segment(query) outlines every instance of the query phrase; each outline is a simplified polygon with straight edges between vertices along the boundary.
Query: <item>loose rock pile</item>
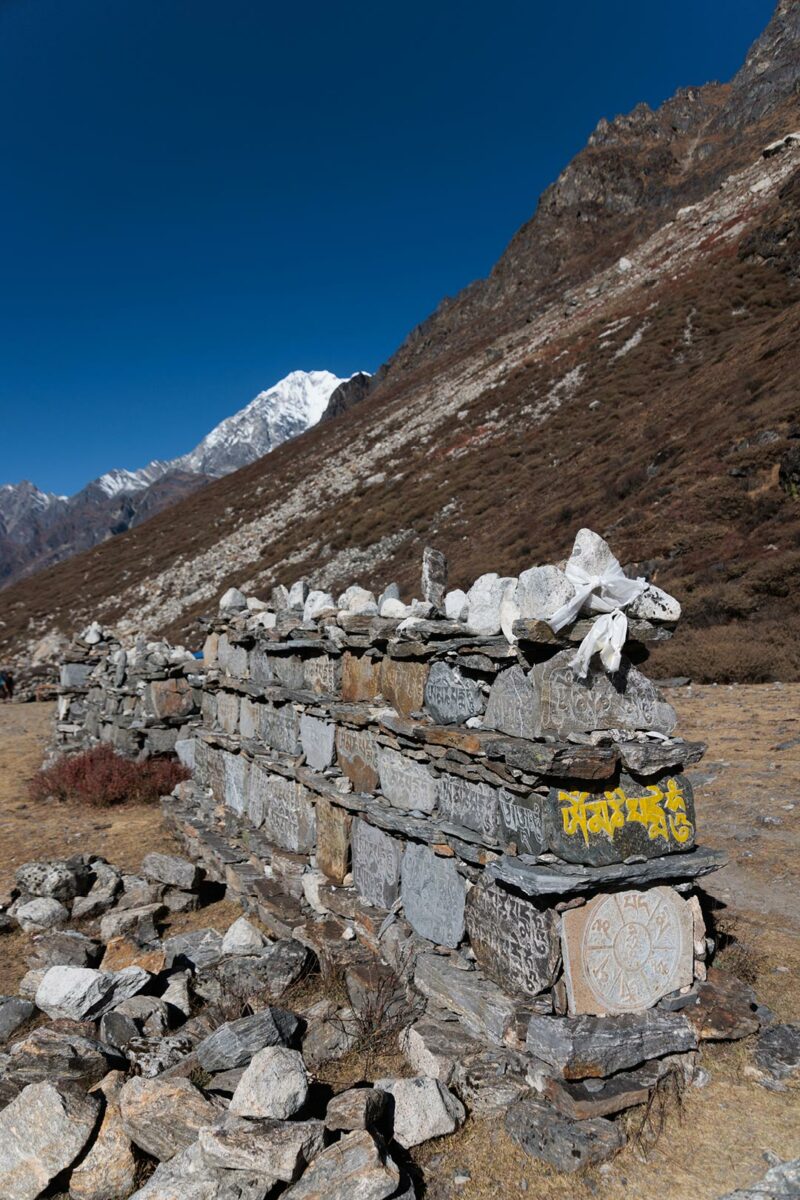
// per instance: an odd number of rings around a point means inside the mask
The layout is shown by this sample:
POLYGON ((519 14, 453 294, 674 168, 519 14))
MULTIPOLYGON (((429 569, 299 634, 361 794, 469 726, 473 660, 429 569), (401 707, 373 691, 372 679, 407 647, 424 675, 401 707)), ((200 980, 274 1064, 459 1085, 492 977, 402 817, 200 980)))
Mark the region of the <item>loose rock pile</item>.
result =
MULTIPOLYGON (((532 1155, 568 1172, 610 1157, 625 1143, 619 1113, 646 1100, 665 1077, 691 1080, 701 1040, 743 1037, 772 1022, 749 988, 710 964, 716 946, 698 879, 721 864, 721 856, 697 844, 690 768, 705 749, 675 735, 675 712, 639 668, 649 642, 670 636, 680 612, 677 602, 653 586, 625 579, 605 541, 582 529, 567 564, 534 568, 514 580, 485 575, 466 593, 447 592, 444 556, 426 551, 422 599, 404 606, 394 586, 378 597, 354 586, 337 598, 300 584, 274 590, 269 606, 230 589, 206 641, 202 671, 187 679, 202 717, 190 716, 176 748, 195 776, 162 802, 166 821, 208 879, 225 885, 276 939, 265 947, 260 932, 244 920, 221 936, 205 930, 167 951, 155 996, 169 1006, 182 987, 170 970, 187 963, 194 994, 213 1009, 244 995, 251 1011, 195 1039, 194 1016, 179 1029, 130 1036, 128 1060, 141 1076, 121 1108, 128 1137, 162 1163, 141 1196, 180 1196, 179 1179, 237 1170, 237 1196, 257 1195, 243 1177, 269 1154, 268 1178, 288 1182, 310 1162, 287 1196, 334 1196, 342 1178, 362 1178, 368 1196, 412 1195, 392 1152, 376 1134, 379 1113, 391 1113, 394 1142, 403 1149, 455 1129, 466 1115, 504 1114, 507 1131, 532 1155), (305 1129, 315 1070, 363 1042, 364 1029, 388 1031, 404 1053, 412 1080, 376 1078, 373 1089, 332 1101, 322 1129, 305 1129), (189 1129, 177 1135, 156 1103, 155 1131, 133 1134, 133 1112, 166 1083, 186 1091, 186 1061, 214 1077, 184 1106, 189 1129), (272 1003, 314 963, 335 988, 295 1017, 272 1003), (278 1175, 270 1123, 282 1122, 281 1147, 293 1164, 278 1175), (221 1119, 194 1105, 228 1106, 221 1119)), ((111 674, 111 663, 95 668, 100 694, 115 697, 104 723, 131 731, 120 712, 144 711, 152 681, 111 674)), ((164 898, 132 905, 141 915, 118 929, 119 905, 104 917, 104 937, 131 936, 150 947, 149 907, 164 898)), ((109 1024, 121 983, 115 978, 90 990, 90 1014, 109 1024)), ((794 1030, 772 1025, 777 1055, 766 1046, 758 1062, 792 1059, 794 1030)), ((139 1011, 144 986, 114 1007, 113 1022, 151 1020, 139 1011)), ((150 882, 191 893, 189 883, 152 876, 150 882)))

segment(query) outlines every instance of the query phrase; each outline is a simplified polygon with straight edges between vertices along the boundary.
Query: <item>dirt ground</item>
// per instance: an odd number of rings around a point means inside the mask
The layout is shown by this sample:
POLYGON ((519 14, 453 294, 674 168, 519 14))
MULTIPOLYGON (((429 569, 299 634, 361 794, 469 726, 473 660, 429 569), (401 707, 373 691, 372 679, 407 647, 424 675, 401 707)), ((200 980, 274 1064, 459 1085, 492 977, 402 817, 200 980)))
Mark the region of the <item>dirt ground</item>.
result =
MULTIPOLYGON (((743 961, 757 974, 757 996, 782 1019, 799 1019, 800 911, 796 828, 800 813, 800 684, 753 686, 693 686, 668 693, 679 714, 679 733, 708 743, 707 756, 693 771, 700 840, 727 852, 730 864, 706 882, 706 889, 719 904, 717 920, 734 941, 717 959, 732 968, 743 961)), ((562 1176, 528 1158, 504 1133, 501 1121, 473 1121, 457 1134, 422 1146, 415 1156, 426 1172, 429 1199, 495 1200, 520 1194, 535 1200, 690 1200, 713 1200, 764 1175, 773 1154, 783 1159, 800 1156, 800 1091, 769 1092, 744 1075, 751 1047, 746 1043, 704 1044, 701 1060, 709 1081, 686 1091, 680 1104, 672 1102, 661 1138, 644 1154, 634 1139, 613 1162, 576 1176, 562 1176)), ((0 894, 12 885, 15 868, 24 861, 89 849, 132 871, 146 852, 176 848, 152 807, 134 806, 99 812, 30 802, 24 784, 40 762, 53 717, 53 705, 0 705, 0 894)), ((0 961, 0 994, 12 992, 25 969, 26 936, 5 936, 0 961)), ((178 920, 180 927, 211 924, 224 929, 239 910, 224 901, 178 920)), ((642 1111, 635 1109, 628 1118, 634 1130, 642 1111)))

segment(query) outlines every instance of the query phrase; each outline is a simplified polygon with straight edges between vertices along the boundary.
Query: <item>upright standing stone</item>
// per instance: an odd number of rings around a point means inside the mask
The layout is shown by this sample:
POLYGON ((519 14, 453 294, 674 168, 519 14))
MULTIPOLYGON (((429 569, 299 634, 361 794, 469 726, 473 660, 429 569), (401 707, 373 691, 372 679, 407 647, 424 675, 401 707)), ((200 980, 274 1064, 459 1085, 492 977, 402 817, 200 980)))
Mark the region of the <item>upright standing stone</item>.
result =
POLYGON ((472 948, 480 965, 488 976, 505 988, 511 987, 534 997, 555 982, 561 957, 558 935, 558 917, 554 909, 539 909, 531 901, 510 892, 496 884, 483 881, 471 889, 466 902, 466 926, 472 948))
POLYGON ((539 736, 534 691, 522 667, 516 665, 500 673, 492 685, 483 722, 487 728, 496 729, 513 736, 532 740, 539 736))
POLYGON ((309 766, 314 770, 322 771, 333 763, 335 724, 304 714, 300 717, 300 735, 303 752, 309 766))
POLYGON ((484 707, 484 699, 480 688, 474 681, 463 677, 459 670, 439 661, 432 664, 424 690, 424 703, 426 709, 436 723, 443 724, 461 724, 471 717, 480 714, 484 707))
POLYGON ((384 656, 381 665, 380 690, 385 700, 401 715, 408 716, 422 709, 424 700, 426 682, 429 669, 427 663, 393 659, 384 656))
POLYGON ((373 735, 367 730, 357 730, 341 726, 336 729, 336 750, 338 763, 346 777, 352 782, 354 790, 358 792, 373 792, 379 786, 378 755, 377 744, 373 735))
POLYGON ((380 692, 381 668, 381 659, 365 655, 361 656, 346 652, 342 661, 342 697, 345 702, 352 703, 373 699, 380 692))
POLYGON ((402 844, 360 818, 355 818, 353 825, 352 848, 352 864, 354 883, 361 897, 369 904, 382 909, 390 909, 399 896, 401 863, 403 855, 402 844))
POLYGON ((297 782, 278 775, 272 775, 264 782, 263 827, 266 836, 280 848, 303 854, 310 853, 314 848, 316 837, 315 809, 307 789, 297 782))
POLYGON ((547 841, 545 825, 545 816, 548 798, 533 791, 526 796, 500 789, 498 796, 498 838, 502 845, 516 854, 538 855, 546 849, 547 841))
POLYGON ((441 611, 443 607, 444 596, 447 588, 448 570, 447 558, 444 553, 431 547, 425 547, 423 554, 421 587, 423 600, 433 605, 436 609, 441 611))
POLYGON ((227 807, 240 814, 244 813, 247 805, 249 761, 240 754, 225 753, 224 762, 224 800, 227 807))
POLYGON ((341 686, 341 659, 322 655, 303 661, 303 686, 318 694, 324 694, 338 696, 341 686))
POLYGON ((437 785, 437 800, 440 817, 447 822, 467 828, 481 835, 484 840, 491 844, 496 844, 498 836, 498 814, 499 800, 502 790, 483 782, 472 782, 445 772, 439 778, 437 785))
POLYGON ((406 848, 403 860, 401 893, 406 917, 416 933, 437 944, 456 947, 464 936, 465 881, 459 874, 452 859, 439 857, 426 846, 410 843, 406 848))
POLYGON ((570 1014, 614 1014, 642 1011, 652 1007, 662 996, 691 984, 693 977, 693 918, 691 906, 672 888, 661 886, 642 891, 626 891, 596 896, 584 906, 565 912, 562 917, 562 946, 570 1014))
POLYGON ((341 885, 350 869, 350 843, 352 820, 350 814, 321 795, 317 800, 316 808, 317 824, 317 841, 316 860, 318 869, 335 883, 341 885))
POLYGON ((436 802, 436 781, 424 765, 413 759, 408 758, 396 751, 385 747, 379 747, 378 759, 381 789, 390 804, 405 811, 417 810, 424 813, 430 813, 434 810, 436 802))

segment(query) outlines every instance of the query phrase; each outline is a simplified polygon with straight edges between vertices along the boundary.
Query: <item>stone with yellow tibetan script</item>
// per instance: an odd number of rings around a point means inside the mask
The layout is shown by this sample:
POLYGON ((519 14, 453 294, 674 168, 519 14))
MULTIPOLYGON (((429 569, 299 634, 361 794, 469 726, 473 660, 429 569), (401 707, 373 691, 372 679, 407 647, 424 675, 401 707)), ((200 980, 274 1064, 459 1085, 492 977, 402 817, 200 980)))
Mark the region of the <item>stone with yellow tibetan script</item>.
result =
POLYGON ((600 866, 623 861, 634 856, 652 858, 675 852, 690 850, 695 845, 695 813, 692 787, 686 776, 670 776, 657 782, 641 783, 623 773, 617 786, 602 791, 566 790, 552 787, 548 798, 547 837, 548 848, 566 862, 600 866))
POLYGON ((539 908, 529 900, 513 893, 499 885, 484 880, 471 889, 466 900, 466 926, 472 948, 478 963, 487 976, 508 990, 510 988, 534 996, 554 983, 561 957, 558 935, 558 917, 553 909, 539 908))
POLYGON ((562 914, 562 953, 570 1014, 606 1015, 643 1011, 652 1007, 663 996, 691 984, 693 979, 693 916, 691 906, 672 888, 661 886, 642 891, 626 891, 597 895, 585 905, 562 914))

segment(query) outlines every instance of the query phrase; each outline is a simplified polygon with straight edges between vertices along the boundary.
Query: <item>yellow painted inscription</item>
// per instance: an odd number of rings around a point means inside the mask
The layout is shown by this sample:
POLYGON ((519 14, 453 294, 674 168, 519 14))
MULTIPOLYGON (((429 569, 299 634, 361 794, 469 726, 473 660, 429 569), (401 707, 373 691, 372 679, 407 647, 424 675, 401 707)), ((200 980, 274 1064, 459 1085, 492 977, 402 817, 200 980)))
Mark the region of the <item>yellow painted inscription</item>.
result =
POLYGON ((685 844, 693 835, 694 827, 687 815, 685 798, 678 781, 674 778, 666 781, 665 786, 647 785, 638 795, 628 796, 620 786, 599 796, 595 793, 559 791, 564 833, 568 836, 582 835, 586 844, 589 845, 589 835, 603 833, 612 839, 617 831, 632 823, 642 824, 646 829, 650 840, 673 838, 678 844, 685 844))

